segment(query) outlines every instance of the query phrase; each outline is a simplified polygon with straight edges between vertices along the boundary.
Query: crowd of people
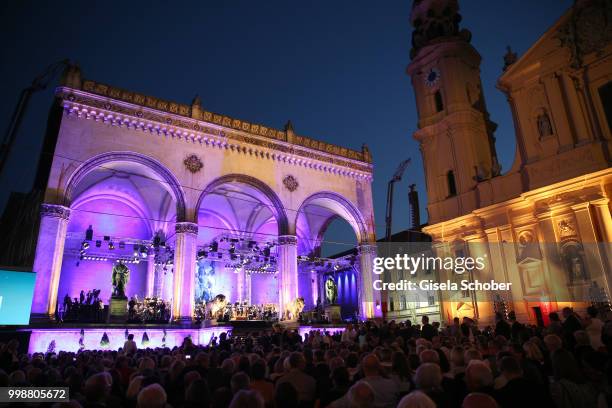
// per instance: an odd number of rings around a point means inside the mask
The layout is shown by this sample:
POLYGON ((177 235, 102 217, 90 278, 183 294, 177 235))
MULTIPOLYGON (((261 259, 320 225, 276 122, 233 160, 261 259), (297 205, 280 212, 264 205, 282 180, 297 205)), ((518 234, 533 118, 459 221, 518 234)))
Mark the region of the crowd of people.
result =
POLYGON ((551 312, 546 328, 520 323, 512 313, 507 316, 497 315, 495 325, 480 329, 471 319, 455 320, 444 329, 424 316, 419 326, 410 322, 364 322, 349 326, 342 332, 331 334, 321 330, 313 330, 302 338, 297 331, 275 326, 271 332, 250 333, 246 336, 228 336, 224 333, 206 345, 194 345, 189 337, 177 348, 139 349, 131 337, 120 350, 65 352, 28 355, 19 353, 17 340, 0 345, 0 386, 68 386, 71 400, 58 406, 149 408, 182 407, 280 408, 319 407, 444 408, 545 407, 568 408, 606 407, 611 400, 611 381, 612 321, 592 307, 581 317, 569 309, 564 309, 561 316, 551 312))

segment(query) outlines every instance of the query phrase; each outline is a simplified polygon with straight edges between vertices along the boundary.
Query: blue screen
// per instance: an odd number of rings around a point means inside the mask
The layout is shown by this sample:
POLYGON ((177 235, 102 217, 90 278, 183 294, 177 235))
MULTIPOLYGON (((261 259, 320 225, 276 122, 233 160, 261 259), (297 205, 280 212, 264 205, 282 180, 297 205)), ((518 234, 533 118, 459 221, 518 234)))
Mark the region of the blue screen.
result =
POLYGON ((29 321, 36 275, 35 273, 14 271, 0 270, 0 325, 28 325, 29 321))

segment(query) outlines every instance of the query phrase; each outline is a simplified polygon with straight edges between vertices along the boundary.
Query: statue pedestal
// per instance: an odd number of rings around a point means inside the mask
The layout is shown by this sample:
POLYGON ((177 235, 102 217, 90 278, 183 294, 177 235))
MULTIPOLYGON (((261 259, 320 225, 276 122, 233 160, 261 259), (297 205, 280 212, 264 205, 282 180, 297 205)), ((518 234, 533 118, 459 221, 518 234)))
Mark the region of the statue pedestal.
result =
POLYGON ((331 305, 326 305, 324 309, 327 320, 332 323, 337 323, 342 321, 341 314, 341 309, 340 305, 334 304, 329 304, 331 305))
POLYGON ((128 318, 128 311, 127 304, 128 306, 128 301, 127 297, 111 297, 109 306, 109 310, 108 319, 109 323, 125 323, 128 318))

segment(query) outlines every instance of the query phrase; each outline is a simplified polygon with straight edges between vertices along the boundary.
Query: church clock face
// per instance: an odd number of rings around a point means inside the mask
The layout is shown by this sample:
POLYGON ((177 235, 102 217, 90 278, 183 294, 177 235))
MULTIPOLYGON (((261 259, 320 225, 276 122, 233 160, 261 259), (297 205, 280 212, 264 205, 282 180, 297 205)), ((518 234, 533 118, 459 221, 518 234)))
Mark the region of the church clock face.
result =
POLYGON ((425 83, 428 87, 432 87, 439 83, 440 77, 440 72, 438 68, 434 67, 432 67, 427 72, 424 78, 425 83))

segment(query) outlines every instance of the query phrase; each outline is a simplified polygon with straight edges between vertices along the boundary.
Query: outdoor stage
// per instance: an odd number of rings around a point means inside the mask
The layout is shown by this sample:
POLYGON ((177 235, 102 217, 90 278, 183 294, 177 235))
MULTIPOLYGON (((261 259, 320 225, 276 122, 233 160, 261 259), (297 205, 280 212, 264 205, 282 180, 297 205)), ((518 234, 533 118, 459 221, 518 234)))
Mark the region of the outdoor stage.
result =
MULTIPOLYGON (((28 353, 45 353, 52 350, 56 353, 61 351, 74 352, 81 350, 117 350, 122 347, 128 334, 132 334, 139 348, 180 347, 186 337, 191 337, 193 344, 207 346, 213 337, 218 337, 222 332, 231 335, 239 331, 245 336, 248 332, 271 330, 272 325, 246 325, 253 322, 239 322, 238 327, 230 323, 237 323, 233 321, 218 326, 200 327, 184 327, 173 325, 156 325, 146 326, 114 325, 110 326, 84 325, 71 327, 59 326, 55 327, 51 326, 19 329, 18 331, 26 335, 30 333, 28 353), (107 337, 109 342, 103 342, 104 333, 107 337)), ((284 327, 296 329, 302 337, 307 333, 313 330, 320 330, 333 334, 344 331, 345 327, 341 325, 300 325, 295 322, 282 323, 284 327)))

